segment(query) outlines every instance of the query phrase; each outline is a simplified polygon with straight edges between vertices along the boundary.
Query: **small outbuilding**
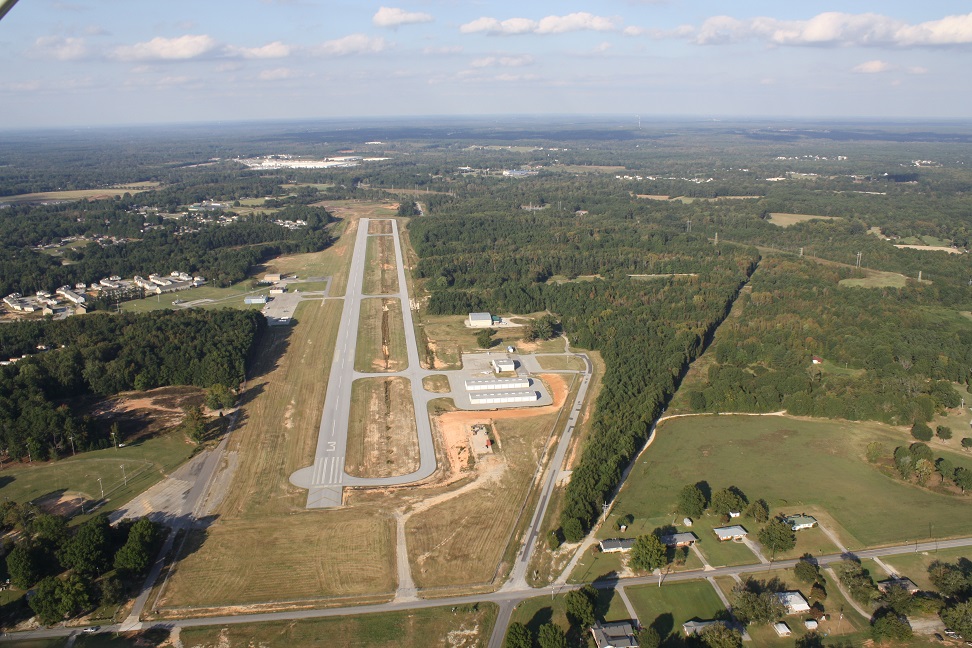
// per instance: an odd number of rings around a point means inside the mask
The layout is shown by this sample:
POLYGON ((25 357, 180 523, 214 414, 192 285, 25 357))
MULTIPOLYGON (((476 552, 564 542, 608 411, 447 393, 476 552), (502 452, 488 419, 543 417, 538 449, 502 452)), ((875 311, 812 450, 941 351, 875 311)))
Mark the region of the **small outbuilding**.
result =
POLYGON ((814 619, 806 619, 804 622, 805 628, 809 631, 816 631, 819 625, 818 621, 814 619))
POLYGON ((281 273, 267 273, 264 277, 263 281, 270 283, 275 283, 281 281, 282 277, 281 273))
POLYGON ((717 527, 712 530, 720 541, 727 541, 745 538, 748 534, 747 530, 740 525, 731 525, 733 526, 717 527))
POLYGON ((512 359, 504 358, 492 360, 492 367, 496 373, 515 372, 515 363, 512 359))
POLYGON ((779 637, 789 637, 792 633, 789 627, 786 623, 781 621, 774 624, 773 627, 779 637))

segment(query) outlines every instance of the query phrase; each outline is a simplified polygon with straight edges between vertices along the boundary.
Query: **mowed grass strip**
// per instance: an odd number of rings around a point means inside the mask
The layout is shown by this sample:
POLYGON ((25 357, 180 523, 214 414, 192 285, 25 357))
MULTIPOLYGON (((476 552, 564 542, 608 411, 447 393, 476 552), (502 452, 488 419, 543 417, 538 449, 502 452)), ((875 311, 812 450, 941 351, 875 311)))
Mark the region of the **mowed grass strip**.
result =
POLYGON ((401 302, 398 298, 369 298, 361 300, 357 342, 355 353, 355 370, 363 373, 396 372, 408 368, 407 350, 401 302))
MULTIPOLYGON (((519 512, 518 504, 527 498, 538 459, 558 413, 516 419, 506 418, 492 420, 499 447, 494 458, 498 460, 486 468, 479 487, 462 493, 412 516, 405 527, 413 579, 418 587, 432 587, 486 583, 491 581, 503 556, 519 512)), ((484 412, 483 420, 489 419, 489 412, 484 412)))
POLYGON ((375 235, 392 234, 393 231, 392 226, 392 221, 388 220, 369 220, 369 227, 368 231, 369 235, 375 235))
POLYGON ((345 470, 348 474, 358 477, 388 477, 408 474, 417 470, 420 464, 420 458, 410 380, 399 377, 383 378, 366 378, 353 381, 348 430, 345 470))
POLYGON ((221 606, 330 597, 347 597, 392 592, 395 586, 395 526, 392 518, 373 511, 334 509, 322 511, 307 511, 287 516, 220 520, 206 531, 196 530, 190 539, 165 592, 162 607, 192 607, 221 606))
POLYGON ((393 236, 369 236, 367 243, 364 274, 362 288, 364 294, 374 295, 398 293, 399 289, 395 249, 393 236))
POLYGON ((586 368, 583 360, 574 356, 552 356, 542 355, 535 358, 542 369, 547 370, 576 371, 582 371, 586 368))
POLYGON ((420 609, 379 614, 357 615, 298 621, 286 621, 183 629, 180 636, 183 645, 199 648, 248 648, 252 646, 298 648, 308 648, 326 645, 330 648, 424 648, 428 647, 473 648, 487 645, 496 619, 498 607, 491 603, 480 603, 474 605, 420 609))
MULTIPOLYGON (((931 492, 889 477, 865 460, 865 448, 870 441, 883 442, 889 454, 895 447, 914 441, 899 430, 874 423, 800 419, 774 416, 698 416, 667 420, 657 429, 655 441, 637 461, 613 510, 633 514, 636 519, 671 517, 680 488, 704 479, 714 491, 734 484, 752 499, 766 498, 773 512, 814 512, 820 521, 838 533, 850 549, 926 539, 929 522, 934 525, 938 538, 972 534, 972 498, 931 492)), ((972 465, 958 452, 935 446, 936 455, 946 455, 958 465, 972 465)), ((759 529, 746 520, 742 522, 753 536, 759 529)), ((708 541, 701 547, 707 553, 708 541)))

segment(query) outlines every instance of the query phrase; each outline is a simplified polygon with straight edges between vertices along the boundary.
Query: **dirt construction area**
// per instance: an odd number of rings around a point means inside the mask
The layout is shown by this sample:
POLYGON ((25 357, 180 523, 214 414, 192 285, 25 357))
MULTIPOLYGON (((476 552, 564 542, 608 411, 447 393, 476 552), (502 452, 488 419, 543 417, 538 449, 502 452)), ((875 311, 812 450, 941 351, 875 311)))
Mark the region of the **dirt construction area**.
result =
POLYGON ((371 295, 393 294, 399 291, 396 260, 394 245, 394 239, 390 236, 370 236, 367 242, 365 268, 362 287, 363 293, 371 295))

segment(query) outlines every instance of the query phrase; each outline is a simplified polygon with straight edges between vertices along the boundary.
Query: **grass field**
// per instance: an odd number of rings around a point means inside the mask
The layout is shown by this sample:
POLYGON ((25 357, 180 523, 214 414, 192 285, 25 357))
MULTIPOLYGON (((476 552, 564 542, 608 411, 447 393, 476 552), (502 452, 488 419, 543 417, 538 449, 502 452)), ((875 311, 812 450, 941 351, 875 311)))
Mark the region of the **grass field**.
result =
POLYGON ((420 330, 427 336, 435 354, 435 369, 461 369, 461 352, 479 349, 476 340, 477 330, 464 327, 464 317, 448 315, 440 316, 434 316, 423 314, 419 326, 420 330))
MULTIPOLYGON (((478 487, 472 488, 413 515, 405 526, 413 579, 418 587, 436 587, 491 582, 503 558, 520 509, 511 503, 522 503, 528 496, 538 459, 560 412, 532 416, 527 409, 522 416, 515 418, 492 417, 493 432, 499 449, 491 458, 478 482, 478 487)), ((482 419, 491 418, 488 411, 482 419)))
POLYGON ((788 227, 798 223, 814 220, 840 220, 840 217, 825 216, 804 214, 774 213, 770 213, 769 223, 782 227, 788 227))
POLYGON ((681 624, 693 619, 709 620, 724 612, 725 609, 713 588, 706 580, 665 584, 661 587, 650 585, 624 588, 642 624, 656 629, 663 640, 671 633, 682 634, 681 624))
POLYGON ((419 648, 432 647, 455 648, 474 648, 486 646, 496 620, 497 606, 491 603, 482 603, 470 606, 431 608, 379 614, 344 616, 295 622, 287 621, 185 629, 180 633, 183 645, 198 648, 248 648, 258 646, 262 648, 310 648, 324 645, 335 648, 419 648))
POLYGON ((408 474, 418 469, 420 460, 410 380, 400 377, 383 378, 365 378, 354 381, 352 388, 345 469, 348 474, 359 477, 386 477, 408 474))
POLYGON ((370 298, 362 300, 355 357, 355 370, 362 372, 394 372, 406 369, 408 365, 405 333, 400 299, 370 298))
MULTIPOLYGON (((511 622, 518 622, 528 626, 535 638, 541 624, 554 623, 566 631, 569 625, 566 613, 565 594, 559 594, 553 597, 546 596, 527 599, 520 603, 512 613, 511 622)), ((598 599, 595 605, 595 616, 602 621, 616 621, 629 620, 629 615, 619 595, 612 589, 598 590, 598 599)), ((583 639, 589 639, 591 635, 587 631, 583 639)), ((585 642, 577 645, 587 645, 585 642)))
POLYGON ((928 566, 936 561, 955 563, 958 559, 972 560, 972 546, 959 548, 943 549, 937 551, 903 554, 881 559, 896 571, 898 575, 910 578, 918 587, 924 590, 935 590, 928 577, 928 566))
POLYGON ((574 356, 539 356, 535 358, 542 369, 548 370, 583 371, 586 366, 583 360, 574 356))
POLYGON ((226 288, 220 288, 208 285, 177 292, 150 296, 145 298, 121 303, 121 310, 126 311, 142 312, 179 307, 173 302, 194 302, 200 300, 211 300, 208 302, 194 305, 194 307, 211 308, 228 307, 261 309, 260 305, 245 305, 243 301, 245 296, 268 295, 270 286, 252 286, 251 281, 247 280, 226 288))
POLYGON ((0 197, 0 202, 12 204, 31 202, 53 201, 58 200, 64 201, 73 200, 111 198, 128 193, 135 194, 147 191, 151 191, 159 187, 161 183, 148 181, 115 186, 111 188, 41 192, 0 197))
POLYGON ((399 291, 396 256, 393 236, 369 236, 367 242, 364 274, 362 288, 363 294, 393 294, 399 291))
POLYGON ((906 276, 896 273, 873 270, 865 270, 867 276, 862 278, 853 278, 843 279, 839 281, 839 285, 843 287, 882 288, 888 287, 891 288, 902 288, 907 285, 908 279, 906 276))
POLYGON ((101 488, 97 479, 101 478, 107 502, 101 511, 114 510, 159 481, 193 454, 196 446, 188 442, 181 433, 167 433, 128 444, 124 447, 86 452, 54 462, 43 462, 8 464, 0 471, 0 497, 20 502, 36 501, 61 494, 80 496, 87 500, 101 500, 101 488), (125 465, 125 474, 122 473, 121 465, 125 465))
MULTIPOLYGON (((670 517, 680 487, 704 478, 713 490, 735 484, 752 499, 765 498, 773 511, 808 511, 840 535, 849 548, 904 542, 926 537, 928 524, 932 523, 939 537, 972 534, 972 498, 934 493, 890 478, 864 460, 864 449, 869 441, 880 441, 890 448, 910 441, 903 432, 879 424, 803 420, 786 417, 708 416, 667 420, 658 428, 656 441, 640 456, 613 509, 617 514, 632 513, 636 519, 670 517)), ((937 453, 946 453, 958 464, 965 463, 960 452, 936 449, 937 453)))
POLYGON ((423 377, 423 388, 427 391, 433 393, 448 393, 451 389, 447 376, 439 374, 423 377))

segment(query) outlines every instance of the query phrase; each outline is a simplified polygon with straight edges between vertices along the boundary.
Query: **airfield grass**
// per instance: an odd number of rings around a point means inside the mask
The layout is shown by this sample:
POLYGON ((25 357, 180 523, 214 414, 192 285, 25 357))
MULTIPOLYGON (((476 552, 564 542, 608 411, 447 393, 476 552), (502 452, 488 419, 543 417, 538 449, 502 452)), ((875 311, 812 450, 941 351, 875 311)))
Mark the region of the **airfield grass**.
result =
POLYGON ((455 315, 434 316, 423 313, 418 327, 427 337, 434 350, 435 358, 435 369, 444 369, 449 370, 461 368, 461 353, 475 350, 479 348, 475 338, 479 329, 466 328, 463 323, 466 317, 455 315))
POLYGON ((427 391, 433 393, 447 393, 451 391, 451 387, 447 375, 439 374, 423 377, 423 388, 427 391))
MULTIPOLYGON (((394 519, 376 506, 318 511, 305 511, 306 491, 289 484, 289 475, 312 462, 331 360, 342 309, 338 300, 301 302, 296 312, 297 326, 271 329, 263 341, 257 365, 244 393, 244 415, 230 438, 227 457, 235 465, 224 500, 218 506, 208 528, 192 532, 164 592, 163 608, 224 606, 269 601, 390 595, 395 585, 394 519), (267 548, 279 548, 268 557, 267 548)), ((315 256, 330 255, 325 261, 314 263, 311 272, 340 278, 343 293, 355 227, 353 220, 344 237, 328 250, 315 256)), ((304 258, 283 269, 288 272, 304 258)))
POLYGON ((371 220, 369 223, 369 227, 368 231, 369 235, 375 235, 392 234, 393 232, 392 224, 390 220, 371 220))
POLYGON ((583 360, 574 356, 569 356, 563 355, 561 356, 537 356, 536 359, 541 368, 548 370, 575 371, 582 371, 586 368, 583 360))
POLYGON ((35 501, 60 494, 80 496, 87 500, 101 500, 101 489, 97 479, 101 477, 107 503, 99 511, 110 511, 124 505, 134 497, 159 481, 193 454, 195 446, 187 441, 182 433, 169 432, 134 442, 124 447, 90 451, 56 461, 8 464, 0 472, 0 497, 18 502, 35 501), (125 475, 120 469, 125 465, 125 475))
POLYGON ((467 648, 486 647, 498 613, 497 605, 489 603, 455 607, 445 607, 400 611, 377 614, 356 615, 297 621, 285 621, 183 629, 180 636, 183 645, 199 648, 248 648, 254 646, 266 647, 309 648, 324 645, 335 648, 421 648, 430 647, 467 648))
POLYGON ((397 269, 397 264, 393 236, 371 236, 367 238, 365 263, 362 292, 367 295, 393 294, 399 292, 397 269))
POLYGON ((770 213, 769 223, 785 228, 803 222, 814 220, 843 220, 839 217, 804 214, 781 213, 770 213))
POLYGON ((356 380, 352 385, 347 442, 345 470, 351 476, 372 478, 397 476, 411 473, 418 469, 420 462, 414 407, 409 379, 398 377, 382 378, 364 378, 356 380))
MULTIPOLYGON (((481 487, 466 491, 411 516, 406 526, 406 534, 413 579, 418 587, 446 587, 464 584, 483 584, 491 582, 503 559, 520 507, 510 504, 522 502, 528 497, 537 463, 559 412, 542 415, 493 419, 492 423, 498 447, 499 466, 481 478, 481 487)), ((482 412, 484 419, 489 417, 489 412, 482 412)))
POLYGON ((703 580, 663 584, 660 588, 655 585, 634 586, 625 588, 626 593, 642 624, 647 627, 654 626, 663 640, 671 633, 681 634, 681 624, 693 619, 708 620, 726 611, 710 582, 703 580))
MULTIPOLYGON (((972 498, 934 492, 899 481, 864 460, 865 448, 870 441, 880 441, 890 448, 910 441, 905 432, 879 424, 811 420, 772 416, 701 416, 667 420, 657 429, 655 442, 639 457, 614 507, 614 511, 631 513, 638 518, 664 518, 672 514, 679 489, 704 478, 714 491, 734 484, 752 499, 765 498, 774 512, 810 512, 840 536, 849 549, 905 542, 927 535, 928 522, 933 523, 939 537, 967 535, 972 531, 972 498)), ((950 457, 961 465, 960 452, 950 452, 950 457)))
POLYGON ((142 299, 123 302, 119 305, 123 311, 142 312, 179 307, 175 302, 193 302, 199 300, 210 300, 203 303, 193 305, 193 307, 207 307, 262 308, 258 305, 245 305, 243 301, 246 296, 268 295, 270 286, 253 286, 251 280, 247 280, 228 287, 221 288, 207 285, 176 292, 149 296, 142 299))
POLYGON ((408 364, 404 325, 400 299, 394 298, 369 298, 361 300, 359 323, 355 356, 355 370, 361 372, 396 372, 406 369, 408 364))

